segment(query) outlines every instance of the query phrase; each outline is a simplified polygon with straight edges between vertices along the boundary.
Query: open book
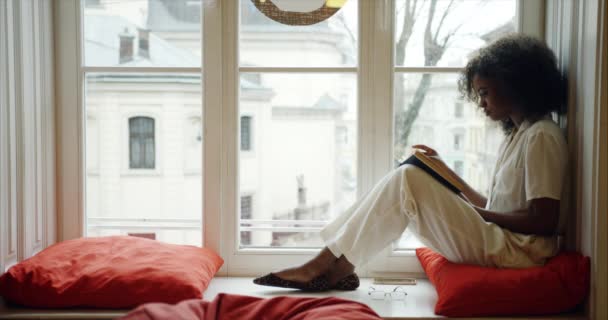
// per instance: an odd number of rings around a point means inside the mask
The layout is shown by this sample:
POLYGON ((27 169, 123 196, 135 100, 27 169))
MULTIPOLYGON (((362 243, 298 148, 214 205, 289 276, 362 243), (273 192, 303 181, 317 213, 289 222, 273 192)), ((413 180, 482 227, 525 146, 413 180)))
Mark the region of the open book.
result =
POLYGON ((454 192, 458 194, 464 189, 464 185, 454 178, 451 172, 441 161, 426 155, 422 150, 415 149, 414 154, 398 165, 410 164, 418 167, 426 172, 439 182, 454 192))

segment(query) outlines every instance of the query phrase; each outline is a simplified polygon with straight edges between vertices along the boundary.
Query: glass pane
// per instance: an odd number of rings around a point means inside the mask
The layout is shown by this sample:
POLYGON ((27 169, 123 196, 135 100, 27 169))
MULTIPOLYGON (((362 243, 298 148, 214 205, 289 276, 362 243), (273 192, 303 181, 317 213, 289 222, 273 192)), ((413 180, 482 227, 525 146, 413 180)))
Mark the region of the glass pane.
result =
POLYGON ((83 11, 84 41, 84 61, 86 66, 154 67, 200 67, 201 55, 201 0, 140 0, 98 1, 82 0, 83 11))
POLYGON ((255 7, 251 0, 240 0, 240 66, 289 67, 332 67, 357 66, 358 36, 358 7, 357 0, 349 0, 338 12, 328 19, 319 23, 308 26, 295 26, 285 25, 268 18, 255 7))
POLYGON ((86 216, 88 236, 139 234, 166 242, 183 244, 202 245, 202 139, 201 134, 202 112, 201 79, 199 74, 144 74, 88 73, 86 77, 85 107, 86 163, 86 216), (139 168, 131 168, 133 160, 145 164, 139 168), (131 141, 136 135, 143 139, 135 144, 131 141), (130 150, 130 145, 140 147, 139 151, 130 150), (133 151, 138 159, 131 157, 133 151), (139 123, 137 127, 131 125, 139 123))
POLYGON ((431 0, 395 0, 395 66, 426 66, 461 67, 465 65, 468 57, 472 52, 499 37, 508 33, 516 31, 515 23, 516 17, 516 0, 492 0, 482 1, 460 0, 438 0, 434 7, 431 0), (425 31, 430 23, 430 33, 427 41, 425 31))
MULTIPOLYGON (((492 170, 497 157, 498 147, 504 136, 499 126, 490 120, 474 104, 462 102, 457 87, 458 74, 445 74, 395 73, 394 136, 394 161, 395 165, 410 155, 412 144, 425 144, 437 150, 443 161, 455 171, 474 188, 482 194, 487 195, 492 170)), ((407 230, 399 242, 399 248, 414 248, 421 245, 407 230)))
POLYGON ((241 75, 240 117, 246 116, 250 119, 248 130, 250 149, 240 151, 239 167, 241 246, 260 247, 318 247, 323 246, 317 232, 325 223, 348 208, 355 201, 357 185, 357 142, 356 73, 334 74, 269 74, 261 73, 253 77, 247 74, 241 75), (259 80, 255 82, 249 81, 252 77, 259 80))

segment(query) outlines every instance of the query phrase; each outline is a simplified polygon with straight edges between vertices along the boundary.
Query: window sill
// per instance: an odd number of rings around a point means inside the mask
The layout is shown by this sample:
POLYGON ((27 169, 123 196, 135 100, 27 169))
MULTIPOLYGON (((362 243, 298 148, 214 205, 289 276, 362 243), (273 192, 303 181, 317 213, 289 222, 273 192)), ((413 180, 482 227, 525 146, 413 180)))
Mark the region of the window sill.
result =
MULTIPOLYGON (((437 300, 436 292, 432 284, 426 279, 417 279, 417 284, 403 286, 408 294, 405 299, 400 301, 378 300, 373 300, 367 293, 369 287, 374 280, 370 278, 362 278, 360 288, 355 291, 332 291, 324 293, 311 293, 297 292, 297 297, 324 297, 333 296, 356 301, 368 305, 379 315, 385 319, 432 319, 445 318, 434 314, 434 307, 437 300)), ((287 289, 260 286, 253 284, 251 277, 214 277, 204 295, 204 300, 213 300, 219 292, 270 298, 285 295, 289 295, 295 291, 287 289)), ((570 319, 579 320, 588 319, 582 314, 561 315, 540 317, 523 317, 501 318, 501 320, 518 319, 551 320, 556 319, 570 319)), ((471 319, 480 320, 493 318, 458 318, 462 319, 471 319)))
POLYGON ((121 171, 121 177, 153 177, 162 176, 162 173, 160 169, 149 169, 151 170, 143 169, 131 169, 129 170, 125 170, 121 171))
MULTIPOLYGON (((433 311, 437 298, 435 290, 427 279, 418 279, 417 284, 412 286, 404 286, 408 294, 404 301, 374 300, 368 296, 367 290, 372 283, 372 278, 361 279, 361 285, 358 290, 349 292, 333 291, 325 293, 309 293, 297 292, 297 297, 322 297, 333 296, 356 301, 366 304, 382 317, 386 319, 435 319, 444 317, 435 315, 433 311)), ((32 318, 45 319, 112 319, 125 314, 127 310, 94 310, 80 309, 60 310, 44 310, 10 307, 5 307, 0 299, 0 319, 28 319, 32 318)), ((214 277, 204 295, 204 300, 213 300, 219 292, 268 298, 292 294, 295 290, 258 286, 252 283, 252 277, 214 277)), ((505 317, 499 319, 506 320, 526 319, 535 320, 553 320, 562 319, 584 320, 588 319, 581 313, 535 317, 505 317)), ((459 318, 480 320, 493 318, 459 318)))

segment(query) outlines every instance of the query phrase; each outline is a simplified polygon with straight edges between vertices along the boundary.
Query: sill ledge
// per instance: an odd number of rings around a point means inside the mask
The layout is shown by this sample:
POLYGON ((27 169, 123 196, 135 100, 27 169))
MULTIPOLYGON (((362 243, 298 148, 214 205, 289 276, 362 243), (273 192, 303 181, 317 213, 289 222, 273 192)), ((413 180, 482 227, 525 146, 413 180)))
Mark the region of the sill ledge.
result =
MULTIPOLYGON (((405 319, 420 319, 424 320, 444 318, 433 313, 434 306, 437 299, 436 293, 433 287, 427 279, 418 279, 417 284, 412 286, 403 286, 408 294, 403 301, 377 300, 372 300, 366 292, 372 283, 372 278, 361 279, 361 285, 358 290, 349 292, 333 291, 325 293, 307 293, 297 292, 298 297, 318 297, 335 296, 360 302, 368 305, 383 318, 392 320, 405 319)), ((0 298, 0 319, 112 319, 125 314, 128 310, 71 309, 67 310, 50 310, 21 308, 5 306, 0 298)), ((265 287, 254 285, 251 277, 214 277, 204 295, 204 300, 213 300, 217 294, 221 292, 268 298, 283 295, 289 295, 295 291, 287 289, 265 287)), ((559 315, 528 317, 502 317, 501 320, 561 320, 565 319, 586 320, 586 316, 582 312, 559 315)), ((466 320, 472 320, 495 319, 493 318, 481 318, 458 318, 466 320)))

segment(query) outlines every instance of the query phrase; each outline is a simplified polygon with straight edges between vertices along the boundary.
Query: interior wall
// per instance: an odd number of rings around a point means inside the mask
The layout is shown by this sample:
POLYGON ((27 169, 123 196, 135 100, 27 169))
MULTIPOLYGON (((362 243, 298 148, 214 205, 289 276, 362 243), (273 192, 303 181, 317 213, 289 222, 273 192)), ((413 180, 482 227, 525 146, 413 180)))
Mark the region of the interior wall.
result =
POLYGON ((567 115, 561 119, 567 124, 567 134, 570 151, 570 189, 562 210, 568 210, 570 217, 567 233, 567 248, 579 251, 585 255, 590 256, 592 261, 590 298, 588 302, 589 319, 606 319, 606 270, 606 195, 605 170, 606 162, 604 149, 608 142, 605 132, 605 112, 606 90, 601 89, 601 70, 605 69, 606 57, 604 40, 606 0, 564 0, 562 1, 548 1, 546 9, 546 41, 556 53, 560 67, 568 77, 569 85, 569 101, 567 115))
MULTIPOLYGON (((608 1, 604 0, 599 6, 601 28, 599 45, 601 49, 600 60, 598 66, 598 70, 600 70, 600 82, 598 86, 599 98, 598 96, 599 106, 599 139, 598 192, 599 196, 598 203, 598 226, 596 242, 597 264, 600 268, 597 277, 598 287, 597 285, 596 301, 608 301, 608 275, 606 271, 608 268, 608 233, 606 229, 608 225, 608 114, 608 1)), ((597 319, 608 319, 608 305, 605 303, 598 303, 595 312, 597 319)))
POLYGON ((17 262, 29 257, 51 244, 55 242, 55 192, 54 122, 53 85, 51 0, 0 0, 0 174, 0 271, 4 271, 17 262))

